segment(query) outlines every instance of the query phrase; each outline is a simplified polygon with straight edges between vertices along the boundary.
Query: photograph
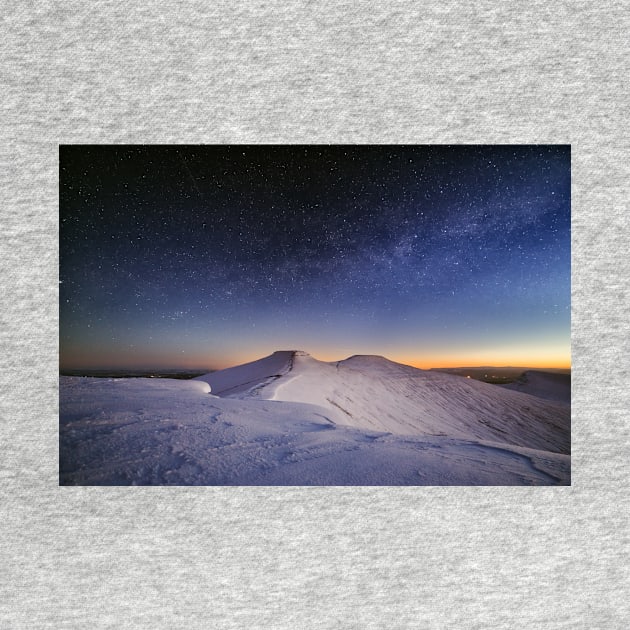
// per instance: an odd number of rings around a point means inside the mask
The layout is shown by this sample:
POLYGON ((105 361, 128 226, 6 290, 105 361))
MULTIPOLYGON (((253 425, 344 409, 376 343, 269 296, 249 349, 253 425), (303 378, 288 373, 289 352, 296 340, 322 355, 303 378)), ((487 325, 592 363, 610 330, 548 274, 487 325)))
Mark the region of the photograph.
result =
POLYGON ((571 486, 571 146, 566 144, 354 145, 96 145, 59 145, 59 486, 571 486))

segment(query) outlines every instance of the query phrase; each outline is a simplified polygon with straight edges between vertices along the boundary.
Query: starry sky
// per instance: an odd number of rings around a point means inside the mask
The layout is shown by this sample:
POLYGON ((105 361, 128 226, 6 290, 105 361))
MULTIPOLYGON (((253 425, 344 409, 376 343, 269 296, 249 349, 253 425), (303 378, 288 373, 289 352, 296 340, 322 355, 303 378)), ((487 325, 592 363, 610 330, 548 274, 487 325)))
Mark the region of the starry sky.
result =
POLYGON ((570 361, 570 147, 565 145, 346 146, 342 145, 93 146, 65 145, 60 147, 60 368, 216 369, 259 358, 279 349, 302 349, 323 360, 338 360, 354 354, 377 354, 422 368, 488 365, 568 368, 570 361))

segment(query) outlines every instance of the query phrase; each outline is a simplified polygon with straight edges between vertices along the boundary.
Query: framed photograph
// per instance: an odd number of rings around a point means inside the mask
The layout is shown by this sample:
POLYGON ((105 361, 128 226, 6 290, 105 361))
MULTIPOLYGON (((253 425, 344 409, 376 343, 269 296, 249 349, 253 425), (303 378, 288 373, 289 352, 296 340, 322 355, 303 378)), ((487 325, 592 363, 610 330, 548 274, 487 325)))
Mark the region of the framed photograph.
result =
POLYGON ((60 483, 64 485, 561 485, 570 484, 570 147, 566 145, 287 145, 107 146, 60 146, 60 483))

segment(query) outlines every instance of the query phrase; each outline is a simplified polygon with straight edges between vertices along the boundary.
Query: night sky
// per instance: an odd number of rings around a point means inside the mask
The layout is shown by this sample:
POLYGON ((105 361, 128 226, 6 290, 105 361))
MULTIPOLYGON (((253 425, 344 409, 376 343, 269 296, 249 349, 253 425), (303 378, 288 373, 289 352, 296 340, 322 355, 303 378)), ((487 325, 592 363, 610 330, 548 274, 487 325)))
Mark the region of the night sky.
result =
POLYGON ((259 358, 279 349, 302 349, 323 360, 338 360, 353 354, 377 354, 420 367, 503 365, 568 368, 570 361, 570 148, 566 146, 234 146, 60 146, 60 360, 62 368, 220 368, 259 358))

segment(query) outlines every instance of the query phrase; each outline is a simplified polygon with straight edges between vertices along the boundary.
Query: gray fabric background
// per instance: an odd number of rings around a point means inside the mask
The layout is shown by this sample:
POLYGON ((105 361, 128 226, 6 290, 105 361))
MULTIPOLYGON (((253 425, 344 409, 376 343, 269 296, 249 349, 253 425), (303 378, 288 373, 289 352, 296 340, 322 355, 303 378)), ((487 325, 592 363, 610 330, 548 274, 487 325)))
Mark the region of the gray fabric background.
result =
POLYGON ((627 207, 630 157, 628 153, 628 2, 287 2, 162 2, 7 2, 3 3, 0 174, 2 235, 1 416, 2 518, 0 522, 0 628, 37 628, 628 628, 628 468, 629 422, 627 207), (58 307, 58 144, 63 143, 185 143, 571 143, 573 165, 573 485, 569 488, 233 488, 58 488, 58 307))

